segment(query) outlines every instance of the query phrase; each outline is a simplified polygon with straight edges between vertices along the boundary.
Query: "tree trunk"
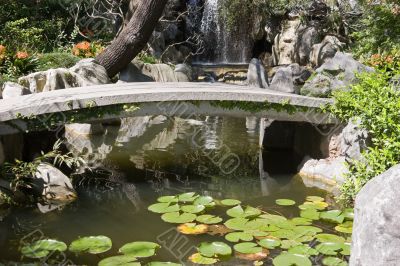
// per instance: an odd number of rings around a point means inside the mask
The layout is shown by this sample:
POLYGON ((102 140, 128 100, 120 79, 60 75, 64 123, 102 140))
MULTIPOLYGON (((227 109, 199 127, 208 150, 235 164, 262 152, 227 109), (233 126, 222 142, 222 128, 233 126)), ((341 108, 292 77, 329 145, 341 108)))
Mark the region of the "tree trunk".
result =
POLYGON ((100 54, 95 58, 107 71, 109 77, 113 77, 126 67, 147 44, 156 25, 163 12, 165 6, 168 0, 141 0, 139 5, 128 24, 114 41, 100 54))

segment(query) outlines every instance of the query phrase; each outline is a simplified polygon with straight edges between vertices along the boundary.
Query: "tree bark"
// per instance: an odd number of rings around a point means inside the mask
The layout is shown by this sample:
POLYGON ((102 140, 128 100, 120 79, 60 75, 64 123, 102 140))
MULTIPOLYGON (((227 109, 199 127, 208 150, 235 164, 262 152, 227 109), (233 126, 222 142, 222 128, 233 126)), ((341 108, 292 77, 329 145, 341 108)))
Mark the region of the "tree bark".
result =
POLYGON ((109 77, 113 77, 126 67, 145 46, 149 40, 154 29, 163 12, 163 11, 168 0, 142 0, 129 22, 116 39, 100 54, 95 58, 107 71, 109 77))

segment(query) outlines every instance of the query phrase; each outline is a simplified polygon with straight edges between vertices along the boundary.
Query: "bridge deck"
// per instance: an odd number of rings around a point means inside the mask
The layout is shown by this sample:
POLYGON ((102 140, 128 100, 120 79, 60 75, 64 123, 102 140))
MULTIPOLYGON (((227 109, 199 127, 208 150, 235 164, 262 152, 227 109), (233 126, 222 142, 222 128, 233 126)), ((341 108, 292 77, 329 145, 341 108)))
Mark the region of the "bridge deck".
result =
POLYGON ((27 116, 45 114, 87 108, 88 104, 95 103, 96 106, 106 106, 119 104, 159 102, 180 101, 237 101, 260 102, 279 103, 288 102, 293 105, 314 108, 331 103, 330 99, 324 99, 308 97, 269 90, 236 85, 200 83, 148 83, 141 83, 112 84, 77 88, 73 88, 35 94, 4 100, 0 100, 0 122, 14 120, 21 116, 27 116))

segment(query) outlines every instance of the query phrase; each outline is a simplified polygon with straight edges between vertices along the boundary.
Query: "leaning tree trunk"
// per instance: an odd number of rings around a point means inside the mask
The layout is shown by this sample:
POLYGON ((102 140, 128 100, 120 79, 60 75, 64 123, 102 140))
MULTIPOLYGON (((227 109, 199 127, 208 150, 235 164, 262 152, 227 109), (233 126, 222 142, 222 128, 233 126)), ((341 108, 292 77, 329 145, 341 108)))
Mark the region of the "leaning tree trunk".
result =
POLYGON ((116 39, 100 54, 95 59, 106 69, 109 76, 112 77, 124 69, 147 44, 156 25, 163 12, 165 6, 168 0, 142 0, 129 22, 116 39))

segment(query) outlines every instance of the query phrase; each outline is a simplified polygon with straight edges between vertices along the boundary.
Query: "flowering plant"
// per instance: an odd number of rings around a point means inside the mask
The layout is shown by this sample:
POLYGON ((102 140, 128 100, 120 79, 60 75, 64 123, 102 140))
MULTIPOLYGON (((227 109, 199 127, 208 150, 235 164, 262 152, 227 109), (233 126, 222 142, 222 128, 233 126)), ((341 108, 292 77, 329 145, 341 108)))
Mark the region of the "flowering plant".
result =
POLYGON ((93 42, 91 43, 87 41, 82 41, 84 42, 80 42, 74 45, 72 49, 72 53, 76 56, 78 56, 84 58, 89 58, 97 56, 100 53, 104 50, 104 47, 99 43, 93 42))

